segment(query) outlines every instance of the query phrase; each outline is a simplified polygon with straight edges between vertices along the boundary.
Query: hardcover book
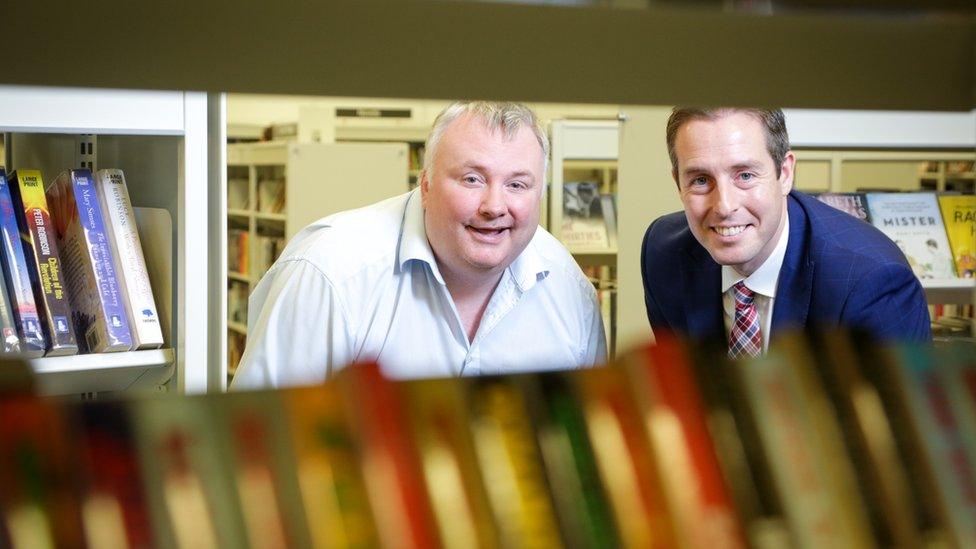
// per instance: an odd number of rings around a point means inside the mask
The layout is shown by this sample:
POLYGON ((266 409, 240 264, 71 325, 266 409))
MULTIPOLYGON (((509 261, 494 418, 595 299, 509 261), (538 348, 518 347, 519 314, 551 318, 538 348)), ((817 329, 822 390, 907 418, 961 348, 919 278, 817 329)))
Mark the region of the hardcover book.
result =
MULTIPOLYGON (((30 279, 27 261, 21 241, 16 210, 12 200, 10 186, 6 177, 0 177, 0 233, 2 233, 2 251, 0 255, 6 288, 19 342, 20 353, 27 358, 34 358, 42 356, 45 350, 45 340, 30 279)), ((5 334, 5 346, 12 346, 12 335, 5 334)), ((17 172, 13 172, 8 176, 12 179, 17 177, 17 172)))
POLYGON ((132 334, 133 349, 156 349, 164 344, 159 320, 140 239, 123 172, 117 169, 98 170, 96 175, 99 202, 104 214, 105 228, 113 253, 114 264, 132 334))
POLYGON ((46 342, 46 356, 60 356, 77 354, 78 350, 74 331, 70 321, 71 312, 63 278, 63 271, 54 228, 45 196, 43 181, 39 170, 19 170, 9 182, 10 192, 19 227, 28 271, 33 288, 35 301, 46 342))
POLYGON ((63 172, 47 190, 48 203, 53 215, 67 283, 74 325, 81 351, 89 353, 128 351, 133 345, 113 254, 106 231, 102 210, 98 201, 96 185, 89 169, 77 169, 63 172))
POLYGON ((867 199, 872 223, 898 245, 906 257, 913 271, 920 278, 948 279, 955 278, 955 269, 936 195, 931 193, 867 193, 867 199))
POLYGON ((938 200, 946 230, 957 275, 963 278, 973 278, 976 274, 976 195, 939 195, 938 200))

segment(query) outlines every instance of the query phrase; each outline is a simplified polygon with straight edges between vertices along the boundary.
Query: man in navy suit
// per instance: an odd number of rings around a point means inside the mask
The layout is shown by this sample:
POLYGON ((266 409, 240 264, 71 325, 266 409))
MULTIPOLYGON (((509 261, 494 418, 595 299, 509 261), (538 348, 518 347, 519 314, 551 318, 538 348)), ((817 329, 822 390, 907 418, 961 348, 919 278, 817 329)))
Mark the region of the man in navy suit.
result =
POLYGON ((778 331, 810 325, 861 328, 883 340, 931 340, 930 321, 923 289, 896 245, 871 225, 792 189, 795 164, 782 111, 757 109, 705 109, 675 108, 667 125, 667 141, 673 172, 685 211, 659 217, 645 232, 641 261, 647 311, 652 329, 669 331, 697 339, 724 337, 730 342, 730 356, 761 354, 778 331))

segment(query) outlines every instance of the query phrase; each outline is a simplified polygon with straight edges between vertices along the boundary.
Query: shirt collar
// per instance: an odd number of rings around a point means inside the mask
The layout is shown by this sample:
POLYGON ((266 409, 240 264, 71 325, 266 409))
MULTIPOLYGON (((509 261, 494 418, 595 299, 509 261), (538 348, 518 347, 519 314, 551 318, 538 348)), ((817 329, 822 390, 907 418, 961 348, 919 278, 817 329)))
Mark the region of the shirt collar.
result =
POLYGON ((777 243, 769 257, 748 277, 744 276, 736 271, 733 267, 722 265, 722 293, 726 292, 734 285, 740 281, 744 280, 747 287, 754 292, 767 297, 774 298, 776 294, 777 284, 779 275, 785 255, 789 234, 789 216, 786 215, 784 226, 777 243))
POLYGON ((424 220, 424 213, 419 186, 410 193, 404 213, 398 251, 398 264, 402 270, 408 261, 417 260, 428 264, 436 280, 443 285, 445 282, 438 268, 434 255, 427 238, 424 220))
MULTIPOLYGON (((402 270, 407 261, 418 260, 428 264, 437 281, 441 284, 445 282, 438 268, 434 255, 427 238, 424 220, 424 212, 419 188, 411 192, 405 209, 398 251, 398 264, 402 270)), ((549 270, 546 259, 538 250, 535 243, 541 228, 537 228, 536 233, 525 249, 512 263, 507 269, 522 293, 529 290, 538 281, 548 276, 549 270)))

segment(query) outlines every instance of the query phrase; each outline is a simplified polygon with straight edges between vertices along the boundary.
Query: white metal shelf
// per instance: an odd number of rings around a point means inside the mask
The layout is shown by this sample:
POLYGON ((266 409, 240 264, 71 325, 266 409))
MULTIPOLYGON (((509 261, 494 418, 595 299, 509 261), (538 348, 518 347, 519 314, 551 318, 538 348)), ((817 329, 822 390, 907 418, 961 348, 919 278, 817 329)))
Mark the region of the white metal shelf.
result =
POLYGON ((29 364, 37 377, 38 393, 45 395, 66 395, 110 391, 121 391, 137 389, 150 389, 167 382, 172 375, 175 365, 175 353, 173 349, 150 350, 30 359, 29 364))
POLYGON ((976 279, 921 279, 921 284, 926 294, 927 302, 934 304, 970 304, 974 303, 974 291, 976 291, 976 279))

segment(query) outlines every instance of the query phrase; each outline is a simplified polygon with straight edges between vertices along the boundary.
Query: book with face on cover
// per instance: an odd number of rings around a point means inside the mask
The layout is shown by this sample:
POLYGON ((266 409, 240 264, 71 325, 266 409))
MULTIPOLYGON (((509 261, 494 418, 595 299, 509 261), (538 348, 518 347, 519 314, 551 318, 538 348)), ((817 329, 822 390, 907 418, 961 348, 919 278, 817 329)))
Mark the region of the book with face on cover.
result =
POLYGON ((868 193, 867 198, 872 224, 888 236, 904 253, 909 264, 918 278, 943 279, 955 278, 955 267, 936 195, 932 193, 868 193))
POLYGON ((871 219, 868 208, 866 194, 861 192, 849 192, 845 193, 837 192, 826 192, 817 194, 817 199, 824 203, 864 221, 870 223, 871 219))
POLYGON ((55 232, 44 191, 44 186, 40 170, 18 170, 9 181, 9 188, 19 228, 28 271, 33 288, 35 301, 46 344, 46 356, 60 356, 77 354, 78 348, 70 317, 71 313, 55 232))
POLYGON ((461 384, 456 379, 426 379, 403 382, 403 392, 413 439, 419 454, 424 477, 442 541, 446 547, 498 547, 499 540, 495 522, 492 516, 482 475, 478 465, 470 427, 471 423, 461 384))
POLYGON ((163 336, 133 210, 122 169, 103 169, 96 173, 98 197, 104 216, 106 234, 112 249, 115 269, 124 305, 130 324, 134 350, 160 348, 163 344, 163 336))
MULTIPOLYGON (((13 202, 8 178, 0 174, 0 249, 0 262, 2 266, 5 289, 10 302, 10 311, 16 332, 12 332, 7 328, 3 328, 4 350, 16 350, 25 357, 32 358, 43 356, 45 349, 45 340, 31 283, 27 262, 21 241, 16 209, 13 202)), ((9 177, 18 177, 14 171, 9 177)))
POLYGON ((93 353, 127 351, 132 348, 132 339, 112 248, 106 230, 102 208, 99 203, 96 182, 88 169, 76 169, 62 172, 47 190, 47 199, 56 228, 75 330, 81 352, 93 353))
POLYGON ((976 195, 940 195, 938 198, 957 274, 960 278, 971 278, 976 277, 976 195))

